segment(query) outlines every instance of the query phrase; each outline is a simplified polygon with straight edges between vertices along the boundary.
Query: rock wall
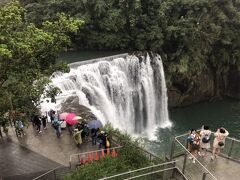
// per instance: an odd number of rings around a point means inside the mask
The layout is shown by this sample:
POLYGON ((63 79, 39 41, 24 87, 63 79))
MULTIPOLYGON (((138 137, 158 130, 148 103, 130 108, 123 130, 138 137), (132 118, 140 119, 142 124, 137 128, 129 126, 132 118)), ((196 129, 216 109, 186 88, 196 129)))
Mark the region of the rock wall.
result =
POLYGON ((240 70, 235 66, 231 66, 229 72, 227 76, 226 89, 226 90, 225 94, 230 97, 240 99, 240 70))
POLYGON ((174 85, 168 88, 168 93, 169 107, 177 107, 190 105, 195 103, 208 100, 212 97, 214 96, 214 80, 211 74, 209 73, 205 73, 207 74, 202 74, 198 79, 198 83, 196 84, 190 83, 188 87, 187 87, 185 91, 181 91, 183 90, 179 88, 179 86, 174 85))
POLYGON ((229 71, 221 77, 219 78, 214 77, 210 72, 206 72, 202 74, 202 75, 198 77, 197 84, 190 83, 185 87, 185 91, 179 84, 182 84, 183 87, 184 82, 179 82, 175 83, 174 82, 172 86, 168 87, 168 95, 169 107, 178 107, 190 105, 196 103, 203 101, 211 101, 215 99, 216 98, 218 99, 224 96, 231 97, 231 98, 240 99, 240 72, 237 68, 236 66, 232 66, 229 71), (218 83, 213 82, 217 79, 222 81, 218 83), (221 92, 220 95, 216 95, 216 92, 221 92), (216 83, 218 86, 220 87, 216 87, 216 83), (217 90, 215 89, 219 90, 221 91, 215 91, 217 90))

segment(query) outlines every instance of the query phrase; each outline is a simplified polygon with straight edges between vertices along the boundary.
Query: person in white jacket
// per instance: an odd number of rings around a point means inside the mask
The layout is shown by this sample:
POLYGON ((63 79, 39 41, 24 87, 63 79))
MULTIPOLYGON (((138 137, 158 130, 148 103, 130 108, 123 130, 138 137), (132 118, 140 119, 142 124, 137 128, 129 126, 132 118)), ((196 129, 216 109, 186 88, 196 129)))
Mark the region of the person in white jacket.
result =
POLYGON ((222 148, 224 148, 225 142, 226 137, 230 134, 229 133, 225 128, 222 127, 218 129, 214 134, 215 138, 213 144, 213 150, 211 158, 213 161, 217 156, 218 155, 219 155, 221 147, 222 148))
POLYGON ((204 125, 203 127, 202 125, 202 130, 200 131, 201 139, 200 143, 201 151, 201 156, 205 156, 206 154, 207 149, 210 149, 210 143, 211 131, 209 130, 209 126, 204 125))

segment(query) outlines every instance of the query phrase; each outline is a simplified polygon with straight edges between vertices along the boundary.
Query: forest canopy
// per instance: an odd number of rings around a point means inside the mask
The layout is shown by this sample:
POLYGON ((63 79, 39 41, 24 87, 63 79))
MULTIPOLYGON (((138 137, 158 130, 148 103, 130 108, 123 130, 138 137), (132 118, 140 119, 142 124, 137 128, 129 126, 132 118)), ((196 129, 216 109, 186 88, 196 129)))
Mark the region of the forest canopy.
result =
POLYGON ((56 18, 56 12, 63 12, 74 17, 80 17, 84 19, 85 23, 80 29, 79 34, 72 36, 76 48, 81 49, 103 49, 146 50, 156 52, 160 54, 165 62, 166 69, 169 75, 168 82, 179 81, 183 81, 188 82, 190 76, 192 82, 197 81, 197 77, 201 74, 205 72, 210 68, 213 74, 221 74, 227 72, 232 65, 240 68, 240 0, 234 0, 154 0, 65 0, 43 1, 21 0, 27 11, 27 16, 29 20, 39 26, 43 21, 56 18))

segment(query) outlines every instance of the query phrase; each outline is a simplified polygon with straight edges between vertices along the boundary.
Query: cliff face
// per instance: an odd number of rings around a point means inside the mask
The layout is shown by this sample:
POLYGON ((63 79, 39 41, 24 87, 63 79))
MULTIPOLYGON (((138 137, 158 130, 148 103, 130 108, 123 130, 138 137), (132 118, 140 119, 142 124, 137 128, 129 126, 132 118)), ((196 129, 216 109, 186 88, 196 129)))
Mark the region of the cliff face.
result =
POLYGON ((197 84, 192 83, 176 82, 172 83, 172 86, 168 87, 168 97, 169 107, 177 107, 190 105, 198 102, 205 101, 213 101, 211 100, 222 98, 223 96, 227 96, 233 98, 240 99, 240 72, 235 65, 234 67, 230 67, 229 71, 226 73, 219 76, 213 75, 210 71, 205 73, 198 77, 197 84))
POLYGON ((236 66, 231 66, 230 69, 229 73, 227 75, 226 88, 225 93, 227 96, 235 98, 240 99, 240 70, 238 70, 236 66))

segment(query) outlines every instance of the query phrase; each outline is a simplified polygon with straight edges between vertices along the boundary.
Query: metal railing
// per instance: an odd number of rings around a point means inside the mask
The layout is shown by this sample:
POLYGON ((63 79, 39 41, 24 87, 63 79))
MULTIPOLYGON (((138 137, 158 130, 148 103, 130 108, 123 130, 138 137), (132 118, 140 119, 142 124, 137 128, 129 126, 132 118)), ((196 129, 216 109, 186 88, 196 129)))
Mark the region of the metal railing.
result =
MULTIPOLYGON (((191 156, 194 158, 192 154, 188 151, 187 146, 187 137, 190 133, 186 133, 175 137, 172 143, 171 154, 170 152, 170 157, 169 159, 171 160, 178 157, 183 157, 182 162, 179 167, 182 167, 182 173, 187 174, 189 170, 193 171, 194 167, 198 167, 196 169, 201 169, 202 171, 200 174, 202 174, 201 177, 197 177, 204 180, 207 179, 217 179, 204 165, 195 158, 195 164, 193 163, 188 163, 188 161, 191 161, 186 157, 191 156), (189 169, 188 170, 188 166, 190 165, 189 169)), ((236 162, 240 163, 240 151, 239 153, 240 145, 240 141, 236 139, 230 137, 226 137, 225 142, 224 148, 221 149, 221 153, 218 155, 224 158, 226 158, 236 162)), ((211 139, 211 145, 213 144, 214 138, 214 132, 212 132, 211 139)), ((207 151, 212 152, 212 146, 211 147, 211 148, 207 151)), ((199 170, 198 170, 198 174, 196 171, 195 175, 199 174, 199 170)), ((197 179, 196 177, 193 179, 197 179)))
POLYGON ((61 179, 61 177, 67 175, 65 174, 70 172, 70 169, 69 168, 62 165, 60 165, 55 168, 46 172, 35 178, 32 180, 46 180, 46 179, 50 180, 54 180, 61 179))
POLYGON ((182 176, 182 178, 187 180, 187 179, 180 171, 176 166, 176 161, 170 161, 172 162, 167 162, 150 166, 134 170, 118 174, 100 179, 100 180, 117 179, 125 179, 129 180, 132 179, 136 179, 144 177, 148 177, 153 180, 156 179, 162 179, 173 178, 175 175, 175 171, 178 171, 182 176))
MULTIPOLYGON (((234 138, 228 137, 226 137, 225 142, 224 148, 221 149, 221 153, 219 155, 226 158, 230 159, 236 162, 240 163, 240 150, 239 152, 240 146, 240 140, 234 138)), ((175 137, 175 139, 178 139, 181 143, 182 144, 186 144, 186 140, 189 133, 186 133, 175 137)), ((209 150, 207 151, 212 151, 212 145, 215 137, 214 136, 214 132, 212 132, 211 138, 210 140, 211 146, 209 150)), ((179 152, 179 156, 180 155, 185 152, 179 152)))
POLYGON ((170 160, 171 160, 177 157, 181 157, 183 156, 177 165, 179 167, 181 167, 181 172, 185 175, 190 179, 195 179, 193 180, 199 179, 204 180, 208 179, 209 180, 217 180, 217 179, 213 174, 213 173, 208 170, 199 160, 192 155, 186 147, 187 143, 187 141, 186 141, 188 133, 178 136, 176 136, 173 141, 172 144, 170 155, 170 160), (191 163, 194 159, 195 163, 191 163), (192 158, 191 160, 187 157, 191 157, 192 158))
MULTIPOLYGON (((93 158, 93 160, 96 155, 97 152, 98 157, 102 157, 101 156, 102 151, 105 151, 106 153, 106 149, 102 149, 104 150, 98 150, 92 151, 81 153, 74 154, 70 155, 69 162, 69 167, 72 168, 74 164, 76 166, 77 166, 81 164, 81 161, 83 157, 87 162, 88 156, 90 153, 93 158)), ((113 150, 117 151, 117 154, 120 148, 121 150, 122 146, 117 146, 119 147, 108 148, 110 153, 112 153, 113 150)))

